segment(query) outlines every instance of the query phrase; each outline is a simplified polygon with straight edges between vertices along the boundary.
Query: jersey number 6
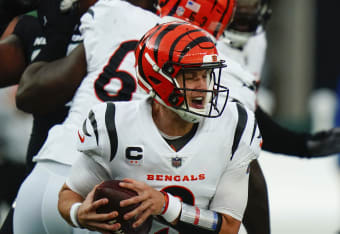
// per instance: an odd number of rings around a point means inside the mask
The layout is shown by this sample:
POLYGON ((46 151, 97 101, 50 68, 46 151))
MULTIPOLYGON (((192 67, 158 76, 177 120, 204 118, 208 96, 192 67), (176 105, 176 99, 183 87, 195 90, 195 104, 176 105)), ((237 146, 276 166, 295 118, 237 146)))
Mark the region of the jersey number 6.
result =
POLYGON ((99 76, 95 82, 95 91, 98 98, 103 102, 108 101, 127 101, 131 100, 132 96, 136 89, 136 78, 126 71, 120 70, 119 71, 119 67, 127 54, 134 51, 137 45, 138 41, 136 40, 132 40, 130 41, 126 41, 121 43, 119 48, 114 52, 110 59, 108 63, 104 68, 102 73, 99 76), (115 92, 111 92, 107 87, 114 79, 118 80, 121 84, 121 88, 115 92))

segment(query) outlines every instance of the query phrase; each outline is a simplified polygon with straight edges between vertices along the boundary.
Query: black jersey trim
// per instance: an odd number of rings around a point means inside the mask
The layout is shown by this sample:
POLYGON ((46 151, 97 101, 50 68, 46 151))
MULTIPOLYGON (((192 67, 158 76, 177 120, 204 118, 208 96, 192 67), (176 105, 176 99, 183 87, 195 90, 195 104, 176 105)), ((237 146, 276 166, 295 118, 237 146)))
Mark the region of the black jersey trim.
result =
MULTIPOLYGON (((82 129, 85 135, 87 136, 91 136, 88 131, 86 126, 87 120, 86 118, 85 121, 83 123, 82 129)), ((98 146, 98 141, 97 144, 98 146)))
POLYGON ((237 126, 234 137, 232 148, 232 155, 230 159, 231 160, 233 159, 234 153, 235 153, 237 149, 241 138, 247 123, 248 118, 246 110, 242 106, 242 105, 237 103, 236 106, 237 106, 238 116, 239 116, 237 126))
POLYGON ((254 123, 252 135, 251 139, 250 144, 252 144, 256 131, 257 127, 257 122, 258 121, 254 120, 254 123))
POLYGON ((117 132, 115 124, 115 113, 116 109, 115 104, 111 102, 107 102, 107 107, 105 115, 105 121, 108 134, 110 142, 111 149, 110 156, 110 161, 112 161, 116 154, 118 146, 118 139, 117 132))
POLYGON ((92 10, 91 8, 87 10, 87 13, 91 15, 93 19, 94 17, 94 13, 93 8, 92 10))
POLYGON ((172 140, 168 139, 167 138, 163 136, 163 137, 167 143, 171 146, 173 146, 176 151, 177 152, 185 146, 194 136, 197 131, 198 127, 198 124, 194 124, 194 125, 190 131, 188 133, 181 137, 177 139, 172 140))
POLYGON ((96 141, 98 146, 98 135, 97 122, 95 118, 95 115, 93 111, 91 110, 88 117, 93 128, 95 136, 96 136, 96 141))

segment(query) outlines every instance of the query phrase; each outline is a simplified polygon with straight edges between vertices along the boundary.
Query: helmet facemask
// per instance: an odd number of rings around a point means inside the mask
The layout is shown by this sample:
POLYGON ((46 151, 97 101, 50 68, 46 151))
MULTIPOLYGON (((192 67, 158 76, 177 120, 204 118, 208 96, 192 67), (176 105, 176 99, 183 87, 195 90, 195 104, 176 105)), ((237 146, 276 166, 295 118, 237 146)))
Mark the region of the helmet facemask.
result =
POLYGON ((226 87, 220 85, 221 73, 221 69, 226 66, 221 60, 221 62, 198 64, 183 64, 173 63, 171 64, 167 63, 165 71, 163 71, 172 81, 174 88, 172 93, 169 97, 169 102, 172 106, 164 105, 166 106, 174 111, 183 119, 190 122, 199 122, 204 117, 214 118, 221 115, 226 105, 229 91, 226 87), (190 88, 190 82, 196 79, 205 79, 206 83, 206 88, 190 88), (168 67, 180 67, 179 71, 174 78, 165 72, 170 68, 168 67), (205 78, 194 76, 198 73, 204 73, 205 78))

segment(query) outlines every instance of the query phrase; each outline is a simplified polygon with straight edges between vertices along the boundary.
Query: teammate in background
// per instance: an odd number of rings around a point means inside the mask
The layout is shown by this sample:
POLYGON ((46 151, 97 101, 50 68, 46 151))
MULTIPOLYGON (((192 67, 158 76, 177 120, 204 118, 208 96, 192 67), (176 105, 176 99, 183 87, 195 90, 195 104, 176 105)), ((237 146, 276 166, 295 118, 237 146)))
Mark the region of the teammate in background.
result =
MULTIPOLYGON (((53 60, 64 56, 74 48, 81 40, 79 30, 74 30, 79 21, 79 17, 77 12, 73 11, 68 14, 61 15, 58 10, 60 2, 59 0, 45 0, 40 4, 31 6, 30 9, 38 8, 38 19, 32 16, 26 15, 20 16, 13 20, 9 27, 12 27, 13 33, 9 28, 4 32, 8 35, 0 41, 0 56, 1 60, 0 71, 1 75, 0 86, 5 87, 17 84, 20 82, 25 84, 34 81, 34 77, 27 82, 22 75, 24 70, 29 63, 53 60), (73 39, 70 38, 74 32, 73 39)), ((28 175, 33 168, 34 164, 32 160, 43 144, 51 127, 56 124, 60 124, 65 118, 69 108, 65 105, 71 98, 72 93, 67 96, 65 91, 61 101, 55 94, 48 97, 50 104, 38 109, 28 110, 26 107, 25 111, 33 114, 33 126, 26 155, 26 171, 21 173, 28 175)), ((0 233, 4 233, 8 234, 13 233, 12 226, 13 207, 9 213, 5 222, 1 228, 0 233)), ((22 85, 17 94, 17 100, 23 99, 30 90, 24 90, 22 85)), ((34 103, 29 106, 40 105, 39 99, 34 103)), ((24 106, 20 106, 20 102, 17 102, 18 108, 24 108, 24 106)), ((18 187, 24 178, 22 177, 18 187)))
POLYGON ((94 202, 93 196, 96 185, 105 180, 125 178, 121 186, 135 191, 139 194, 134 198, 122 202, 122 206, 142 202, 137 208, 125 215, 126 219, 138 217, 134 224, 136 228, 152 214, 154 218, 151 234, 164 230, 177 233, 174 229, 182 233, 238 233, 244 210, 247 202, 248 172, 249 163, 259 156, 261 140, 260 133, 253 113, 235 102, 226 104, 228 95, 221 96, 220 93, 229 92, 227 88, 220 86, 221 70, 226 66, 224 61, 219 59, 214 42, 206 32, 197 26, 184 22, 171 22, 156 26, 147 32, 137 45, 136 58, 138 83, 150 96, 143 100, 127 103, 110 102, 94 106, 79 131, 80 140, 78 148, 82 153, 80 158, 73 165, 70 175, 60 193, 59 208, 62 215, 70 224, 102 232, 117 231, 120 227, 119 223, 111 224, 106 223, 116 217, 116 212, 105 214, 96 214, 95 210, 99 206, 107 203, 107 199, 94 202), (244 126, 246 130, 239 143, 234 150, 234 135, 238 126, 240 107, 249 120, 244 126), (138 166, 126 162, 126 150, 138 147, 143 158, 136 158, 138 166), (150 177, 155 174, 172 177, 179 175, 182 179, 178 181, 155 180, 150 177), (198 180, 185 179, 189 175, 200 175, 198 180), (76 212, 69 213, 72 206, 78 207, 76 212), (168 197, 168 209, 163 209, 168 197), (161 216, 166 222, 159 220, 156 215, 161 216), (192 196, 183 196, 184 191, 192 196))
MULTIPOLYGON (((255 107, 256 111, 256 117, 259 123, 260 128, 264 138, 263 149, 270 152, 284 154, 290 156, 296 156, 306 158, 312 158, 333 155, 340 152, 340 128, 334 128, 327 131, 318 132, 313 134, 293 131, 282 127, 271 118, 261 107, 256 104, 256 92, 260 82, 266 51, 266 43, 265 27, 271 15, 270 0, 237 0, 238 5, 233 22, 231 24, 225 32, 225 36, 228 40, 227 45, 231 45, 227 51, 229 54, 234 53, 239 62, 243 64, 248 70, 255 74, 255 80, 250 81, 242 80, 243 83, 239 82, 239 86, 246 85, 253 85, 256 89, 248 91, 255 93, 254 98, 249 100, 250 95, 239 95, 237 99, 241 99, 246 96, 249 101, 244 101, 244 103, 253 103, 247 107, 255 107), (278 139, 286 139, 284 144, 278 139)), ((231 89, 232 93, 235 89, 231 89)))
MULTIPOLYGON (((47 79, 53 86, 46 83, 38 87, 41 92, 31 92, 29 96, 21 100, 23 105, 32 105, 32 101, 39 100, 48 104, 48 98, 51 92, 62 97, 64 92, 69 91, 74 92, 74 80, 83 80, 76 92, 67 118, 63 123, 52 128, 44 145, 35 158, 37 164, 31 173, 26 179, 19 190, 14 216, 14 233, 52 233, 64 233, 72 231, 72 227, 67 224, 59 214, 57 207, 58 193, 64 182, 72 164, 78 157, 79 153, 76 149, 77 131, 80 122, 91 107, 95 104, 110 100, 118 101, 136 99, 146 96, 136 90, 137 85, 134 76, 134 56, 133 52, 138 41, 143 34, 158 22, 159 17, 152 13, 154 2, 147 0, 133 1, 100 1, 83 16, 82 20, 81 29, 84 39, 83 43, 79 46, 67 57, 50 62, 33 63, 26 69, 23 79, 29 81, 29 77, 39 80, 47 79), (36 197, 33 203, 31 196, 36 197), (132 13, 135 17, 130 17, 132 13), (83 78, 87 72, 87 76, 83 78)), ((26 86, 27 90, 36 87, 33 81, 26 86)), ((23 84, 19 83, 19 90, 23 84)))

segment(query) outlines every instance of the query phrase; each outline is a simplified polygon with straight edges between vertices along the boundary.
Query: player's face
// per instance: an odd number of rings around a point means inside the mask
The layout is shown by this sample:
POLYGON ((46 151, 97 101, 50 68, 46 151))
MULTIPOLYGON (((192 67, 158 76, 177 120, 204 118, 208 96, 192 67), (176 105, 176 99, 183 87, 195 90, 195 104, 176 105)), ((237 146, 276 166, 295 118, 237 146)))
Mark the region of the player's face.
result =
POLYGON ((176 78, 177 81, 180 87, 185 89, 185 93, 187 104, 191 107, 198 109, 203 109, 205 106, 207 95, 208 84, 210 80, 211 75, 211 70, 203 69, 205 70, 192 70, 183 72, 179 72, 179 73, 176 78))

